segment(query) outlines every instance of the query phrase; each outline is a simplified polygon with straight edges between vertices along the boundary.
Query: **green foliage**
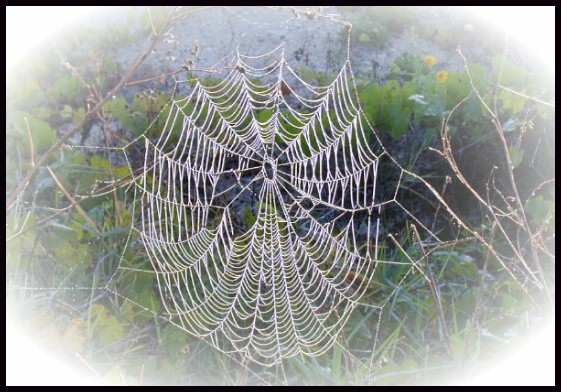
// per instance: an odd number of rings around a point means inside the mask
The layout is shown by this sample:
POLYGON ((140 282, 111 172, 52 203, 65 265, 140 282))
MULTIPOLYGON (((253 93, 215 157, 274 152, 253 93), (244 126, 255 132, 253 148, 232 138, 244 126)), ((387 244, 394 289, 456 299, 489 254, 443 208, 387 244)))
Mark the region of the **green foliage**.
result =
POLYGON ((156 114, 169 102, 170 98, 167 94, 161 93, 147 95, 149 94, 139 94, 134 97, 132 105, 133 110, 134 110, 148 114, 156 114))
POLYGON ((46 91, 47 98, 50 100, 62 103, 63 104, 71 104, 76 102, 77 98, 84 94, 84 88, 78 79, 75 78, 70 75, 66 75, 61 77, 55 81, 51 87, 46 91))
MULTIPOLYGON (((528 70, 516 65, 504 55, 498 55, 493 58, 492 65, 493 72, 496 76, 498 83, 519 92, 532 95, 536 93, 535 86, 538 85, 532 78, 528 70)), ((503 110, 512 115, 519 113, 525 106, 527 99, 521 96, 505 90, 500 90, 498 94, 497 98, 503 110)))
POLYGON ((129 174, 129 168, 126 166, 112 166, 108 159, 104 158, 99 155, 93 155, 90 159, 90 166, 96 169, 98 169, 102 172, 107 174, 111 172, 115 178, 122 178, 129 174))
MULTIPOLYGON (((54 254, 57 260, 60 260, 60 262, 70 266, 89 264, 92 256, 90 252, 90 247, 86 244, 81 244, 75 241, 73 242, 66 242, 62 243, 58 241, 58 246, 55 251, 54 254)), ((63 230, 58 229, 60 230, 55 231, 59 233, 63 230)))
POLYGON ((375 126, 385 132, 389 132, 391 136, 397 139, 407 132, 416 104, 407 98, 415 93, 414 87, 410 82, 402 86, 394 79, 383 85, 372 84, 361 91, 360 98, 365 111, 370 120, 375 126))
POLYGON ((31 135, 33 142, 33 146, 36 152, 43 152, 56 142, 56 131, 45 121, 30 115, 28 113, 19 111, 13 114, 13 125, 16 134, 22 143, 27 154, 30 152, 30 148, 28 133, 28 124, 31 135), (27 117, 27 124, 25 120, 27 117))
POLYGON ((111 312, 108 308, 100 304, 94 304, 90 309, 90 314, 92 326, 91 335, 104 346, 117 342, 123 338, 125 334, 125 329, 121 323, 111 312))
POLYGON ((131 274, 122 279, 124 285, 127 287, 128 297, 133 299, 138 304, 149 311, 138 312, 138 317, 146 319, 153 319, 153 315, 159 311, 161 307, 161 303, 158 295, 155 289, 155 279, 153 274, 149 273, 145 273, 141 274, 131 274))
POLYGON ((110 100, 104 105, 104 111, 115 119, 119 120, 122 125, 136 135, 142 134, 148 125, 148 120, 146 114, 133 106, 131 108, 124 97, 117 97, 110 100))
MULTIPOLYGON (((406 53, 397 59, 392 68, 389 77, 394 78, 383 84, 371 83, 361 87, 359 93, 362 105, 370 121, 383 132, 389 133, 394 139, 398 139, 406 133, 412 124, 416 127, 427 129, 434 136, 436 129, 440 127, 443 117, 460 101, 471 93, 472 87, 468 77, 465 72, 446 72, 442 80, 439 80, 437 68, 429 67, 418 57, 406 53)), ((476 99, 469 99, 460 109, 456 115, 474 137, 479 136, 483 127, 488 126, 481 115, 481 107, 476 99)), ((490 89, 487 74, 484 68, 478 64, 472 64, 470 68, 475 86, 481 90, 484 95, 490 89)), ((450 132, 455 133, 453 127, 450 132)))
POLYGON ((95 75, 95 82, 99 91, 109 91, 118 81, 118 76, 122 74, 122 70, 120 65, 111 58, 106 57, 102 57, 99 59, 100 63, 97 67, 95 75))
POLYGON ((526 98, 517 95, 505 90, 503 90, 498 93, 498 100, 501 104, 503 109, 508 112, 515 114, 519 113, 524 107, 526 102, 526 98))
POLYGON ((526 211, 533 223, 538 224, 542 224, 549 219, 555 215, 555 205, 554 201, 549 200, 545 198, 541 195, 537 195, 530 199, 526 203, 526 211))
POLYGON ((390 71, 389 78, 403 78, 406 80, 411 80, 414 76, 422 74, 424 71, 428 70, 427 66, 423 62, 421 58, 413 55, 409 53, 405 53, 398 57, 392 65, 390 71))

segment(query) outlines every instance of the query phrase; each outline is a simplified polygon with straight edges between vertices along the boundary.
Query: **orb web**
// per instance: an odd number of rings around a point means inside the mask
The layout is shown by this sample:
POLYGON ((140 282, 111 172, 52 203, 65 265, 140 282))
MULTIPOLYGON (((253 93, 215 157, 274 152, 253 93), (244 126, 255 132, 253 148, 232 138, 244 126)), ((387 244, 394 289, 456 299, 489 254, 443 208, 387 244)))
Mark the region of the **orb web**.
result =
POLYGON ((140 222, 137 228, 157 279, 161 300, 169 316, 186 332, 206 339, 223 352, 242 352, 254 361, 268 366, 295 355, 321 355, 333 345, 350 314, 371 285, 376 266, 384 262, 377 257, 381 207, 388 202, 377 197, 377 188, 385 186, 378 177, 379 161, 387 154, 361 109, 357 98, 351 66, 348 59, 331 83, 325 86, 314 86, 302 80, 286 61, 283 47, 260 56, 235 55, 223 80, 207 85, 197 80, 188 96, 170 103, 164 125, 154 142, 144 135, 144 168, 135 181, 135 193, 140 202, 140 222), (233 226, 234 217, 247 193, 256 197, 254 222, 243 228, 233 226))

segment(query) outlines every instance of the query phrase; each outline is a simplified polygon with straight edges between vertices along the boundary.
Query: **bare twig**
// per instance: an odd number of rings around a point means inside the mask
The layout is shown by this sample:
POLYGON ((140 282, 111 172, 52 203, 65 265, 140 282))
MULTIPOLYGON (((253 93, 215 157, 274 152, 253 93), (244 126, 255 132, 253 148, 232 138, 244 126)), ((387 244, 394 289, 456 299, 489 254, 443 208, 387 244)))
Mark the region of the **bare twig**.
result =
MULTIPOLYGON (((464 62, 464 66, 472 88, 480 102, 490 115, 502 145, 507 163, 507 171, 511 187, 514 194, 514 199, 518 208, 518 212, 521 217, 527 235, 532 239, 532 232, 525 211, 523 203, 518 190, 518 186, 514 176, 514 167, 503 127, 496 112, 492 111, 483 98, 475 84, 466 58, 459 47, 458 52, 464 62)), ((530 274, 534 281, 543 286, 549 298, 550 294, 545 274, 537 253, 535 245, 531 243, 530 250, 534 264, 538 271, 540 278, 536 278, 535 273, 531 270, 522 256, 520 248, 512 248, 519 257, 522 264, 530 274)), ((509 236, 505 234, 505 238, 510 242, 509 236)))
POLYGON ((35 155, 34 144, 32 136, 32 132, 30 127, 29 122, 27 117, 24 117, 24 119, 26 126, 28 138, 30 146, 31 164, 31 165, 33 169, 36 165, 35 160, 35 155))
POLYGON ((76 209, 96 231, 100 235, 100 231, 97 225, 73 197, 66 189, 52 170, 48 165, 47 169, 55 182, 59 188, 76 209))
POLYGON ((550 107, 555 108, 555 104, 553 103, 547 102, 542 100, 535 97, 530 96, 514 90, 505 86, 498 84, 497 88, 498 87, 513 94, 524 98, 550 107))

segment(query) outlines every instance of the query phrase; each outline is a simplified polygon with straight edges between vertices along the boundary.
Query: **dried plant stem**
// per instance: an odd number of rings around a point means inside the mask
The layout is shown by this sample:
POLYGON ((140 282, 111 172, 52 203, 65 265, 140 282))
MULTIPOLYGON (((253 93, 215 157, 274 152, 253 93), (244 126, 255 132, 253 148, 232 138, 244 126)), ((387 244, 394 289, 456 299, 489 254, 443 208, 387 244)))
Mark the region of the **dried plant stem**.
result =
POLYGON ((49 166, 47 166, 47 170, 48 170, 51 176, 59 188, 76 209, 84 218, 96 231, 99 235, 101 232, 97 225, 95 221, 94 222, 85 211, 73 197, 66 189, 58 178, 49 166))
POLYGON ((547 102, 535 97, 530 96, 514 90, 505 86, 498 84, 497 88, 498 87, 513 94, 538 103, 548 106, 552 108, 556 108, 554 103, 547 102))
MULTIPOLYGON (((492 118, 492 122, 499 137, 507 163, 507 171, 511 186, 518 209, 518 213, 521 217, 526 233, 530 239, 530 250, 534 266, 538 270, 539 278, 536 278, 535 274, 529 267, 524 259, 521 255, 521 249, 511 246, 517 256, 525 268, 536 282, 544 288, 549 299, 552 299, 543 268, 539 259, 536 248, 532 240, 532 231, 529 224, 514 175, 514 167, 503 127, 498 116, 486 103, 475 84, 466 58, 459 47, 458 52, 464 63, 464 66, 472 88, 480 102, 492 118)), ((505 237, 511 245, 510 238, 504 233, 505 237)), ((498 227, 503 231, 501 225, 498 227)))
POLYGON ((24 117, 24 121, 25 121, 28 138, 30 146, 30 152, 31 166, 33 169, 36 165, 35 160, 35 153, 34 144, 32 136, 32 131, 27 117, 24 117))

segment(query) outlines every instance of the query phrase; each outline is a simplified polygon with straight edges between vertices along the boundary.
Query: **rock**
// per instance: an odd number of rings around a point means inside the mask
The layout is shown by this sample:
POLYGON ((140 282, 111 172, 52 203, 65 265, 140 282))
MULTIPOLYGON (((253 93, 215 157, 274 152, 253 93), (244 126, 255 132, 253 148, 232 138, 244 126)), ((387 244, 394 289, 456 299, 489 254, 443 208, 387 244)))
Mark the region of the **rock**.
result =
POLYGON ((82 144, 86 146, 105 146, 105 139, 103 129, 100 123, 94 123, 90 128, 87 134, 87 137, 83 140, 82 144))

